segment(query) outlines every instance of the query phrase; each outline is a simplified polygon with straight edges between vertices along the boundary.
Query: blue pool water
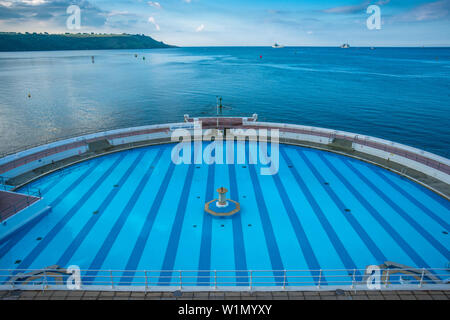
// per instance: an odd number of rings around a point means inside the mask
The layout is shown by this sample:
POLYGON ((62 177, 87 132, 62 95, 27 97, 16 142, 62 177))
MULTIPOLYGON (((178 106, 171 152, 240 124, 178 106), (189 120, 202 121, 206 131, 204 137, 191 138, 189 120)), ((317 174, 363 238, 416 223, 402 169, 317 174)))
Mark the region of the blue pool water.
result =
POLYGON ((98 132, 103 129, 182 121, 183 114, 194 116, 215 116, 216 95, 223 96, 225 105, 232 107, 223 112, 227 115, 249 116, 258 112, 261 120, 310 125, 336 129, 388 139, 423 149, 450 158, 450 48, 351 48, 347 50, 336 48, 303 48, 275 49, 269 48, 184 48, 149 50, 84 51, 0 53, 0 154, 31 144, 41 144, 47 140, 72 135, 80 135, 88 131, 98 132), (90 62, 94 54, 96 63, 90 62))
MULTIPOLYGON (((450 203, 431 191, 404 178, 378 167, 354 159, 323 151, 294 146, 280 145, 280 172, 273 176, 260 175, 260 164, 208 164, 174 165, 171 161, 172 144, 136 149, 104 156, 64 169, 33 182, 30 186, 38 188, 52 207, 52 212, 27 229, 0 243, 0 269, 38 269, 52 265, 64 267, 77 264, 81 269, 104 270, 284 270, 360 269, 390 261, 417 268, 446 268, 450 259, 449 217, 450 203), (230 190, 229 197, 241 204, 241 212, 230 218, 218 218, 204 213, 204 204, 217 197, 216 189, 222 186, 230 190)), ((136 282, 135 272, 128 272, 121 279, 122 283, 136 282)), ((209 283, 199 272, 192 281, 197 284, 209 283)), ((279 274, 269 273, 272 283, 279 274)), ((244 277, 239 279, 243 283, 249 280, 244 277)))

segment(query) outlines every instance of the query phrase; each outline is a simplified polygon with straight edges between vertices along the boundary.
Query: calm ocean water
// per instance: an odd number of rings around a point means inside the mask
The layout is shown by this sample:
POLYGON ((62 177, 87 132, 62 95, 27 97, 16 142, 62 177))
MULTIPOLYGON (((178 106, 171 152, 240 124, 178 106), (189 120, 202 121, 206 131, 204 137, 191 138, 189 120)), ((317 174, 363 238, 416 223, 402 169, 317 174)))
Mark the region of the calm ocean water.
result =
POLYGON ((417 147, 450 158, 450 48, 353 48, 346 50, 335 48, 178 48, 174 49, 142 50, 0 53, 0 153, 62 137, 113 128, 182 121, 184 113, 193 116, 215 116, 216 95, 222 96, 227 107, 223 115, 251 115, 258 112, 261 121, 274 121, 319 126, 375 136, 417 147), (95 55, 95 64, 90 60, 95 55))

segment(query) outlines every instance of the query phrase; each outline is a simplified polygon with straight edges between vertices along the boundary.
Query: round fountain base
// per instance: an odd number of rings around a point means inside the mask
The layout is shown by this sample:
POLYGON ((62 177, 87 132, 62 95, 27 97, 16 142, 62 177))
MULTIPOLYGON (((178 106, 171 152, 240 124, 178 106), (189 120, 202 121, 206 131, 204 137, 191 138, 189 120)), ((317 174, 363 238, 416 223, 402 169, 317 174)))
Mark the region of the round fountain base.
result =
POLYGON ((220 205, 218 199, 215 199, 205 204, 205 211, 210 214, 214 216, 221 217, 227 217, 232 216, 239 212, 240 210, 240 204, 237 202, 233 200, 228 199, 226 200, 227 204, 226 206, 220 205))

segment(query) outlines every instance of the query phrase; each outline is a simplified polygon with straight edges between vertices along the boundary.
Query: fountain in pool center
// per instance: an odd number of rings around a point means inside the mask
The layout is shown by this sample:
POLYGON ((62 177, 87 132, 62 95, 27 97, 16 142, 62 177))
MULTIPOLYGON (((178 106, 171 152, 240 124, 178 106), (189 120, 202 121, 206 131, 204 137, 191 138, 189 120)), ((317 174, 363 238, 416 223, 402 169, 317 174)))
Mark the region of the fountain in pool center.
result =
POLYGON ((216 190, 219 194, 219 198, 211 201, 205 204, 205 211, 210 214, 219 217, 228 217, 234 215, 240 211, 240 204, 233 200, 225 198, 228 191, 224 186, 216 190))

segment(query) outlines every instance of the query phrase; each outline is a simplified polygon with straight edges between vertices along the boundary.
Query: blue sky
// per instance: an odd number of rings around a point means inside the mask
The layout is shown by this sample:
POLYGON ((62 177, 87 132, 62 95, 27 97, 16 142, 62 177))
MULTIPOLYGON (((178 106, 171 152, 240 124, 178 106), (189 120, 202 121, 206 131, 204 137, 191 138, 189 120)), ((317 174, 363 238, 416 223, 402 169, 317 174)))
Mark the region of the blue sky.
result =
POLYGON ((450 0, 427 1, 421 0, 343 0, 337 1, 323 0, 264 0, 256 1, 234 0, 101 0, 0 0, 0 31, 45 32, 57 33, 71 31, 66 29, 67 7, 73 3, 81 7, 81 30, 75 32, 94 32, 146 34, 170 44, 185 46, 247 46, 270 45, 276 42, 286 45, 336 46, 348 41, 352 46, 450 46, 450 0), (377 5, 381 8, 382 30, 369 30, 366 25, 366 21, 369 16, 366 12, 368 5, 377 5))

